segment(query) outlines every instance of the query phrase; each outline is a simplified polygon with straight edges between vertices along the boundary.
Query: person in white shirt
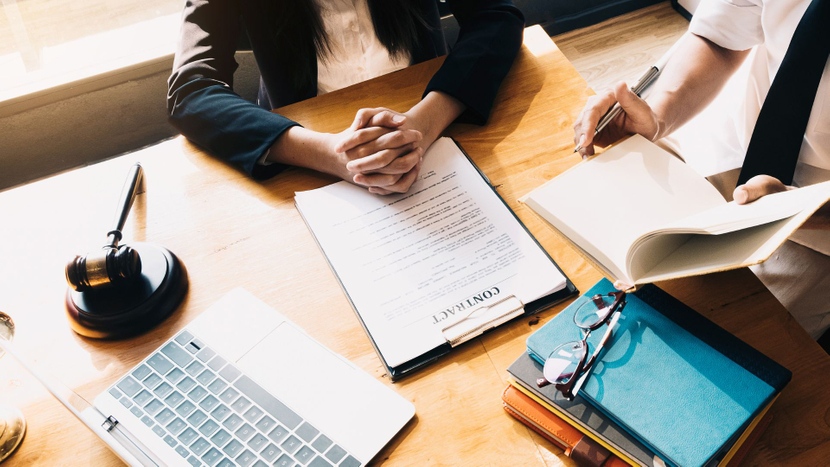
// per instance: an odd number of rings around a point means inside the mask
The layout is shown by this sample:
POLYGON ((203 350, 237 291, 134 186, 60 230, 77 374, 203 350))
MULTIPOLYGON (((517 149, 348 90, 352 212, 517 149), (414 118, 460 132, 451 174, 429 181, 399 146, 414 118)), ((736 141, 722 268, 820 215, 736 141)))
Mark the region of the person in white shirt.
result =
MULTIPOLYGON (((623 82, 590 98, 574 124, 574 142, 583 148, 582 157, 594 154, 594 145, 604 147, 627 135, 636 133, 665 145, 711 181, 728 199, 733 198, 739 204, 749 203, 767 194, 830 180, 830 64, 823 54, 823 69, 804 133, 791 184, 786 185, 774 177, 761 174, 736 187, 736 182, 762 107, 797 29, 812 1, 827 16, 828 0, 702 0, 686 33, 645 100, 638 98, 623 82), (625 111, 594 138, 594 133, 598 120, 617 101, 625 111), (743 71, 729 85, 730 95, 718 97, 719 105, 706 109, 740 67, 743 71)), ((813 338, 819 339, 830 326, 830 207, 824 206, 766 262, 751 269, 813 338)))

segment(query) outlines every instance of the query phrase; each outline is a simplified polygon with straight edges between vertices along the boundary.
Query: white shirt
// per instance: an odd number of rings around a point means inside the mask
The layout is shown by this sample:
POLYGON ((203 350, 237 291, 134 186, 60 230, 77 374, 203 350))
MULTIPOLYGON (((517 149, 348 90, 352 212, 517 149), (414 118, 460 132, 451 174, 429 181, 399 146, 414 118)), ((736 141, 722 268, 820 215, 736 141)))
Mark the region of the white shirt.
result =
MULTIPOLYGON (((702 175, 709 176, 741 166, 760 110, 771 84, 784 57, 796 28, 811 0, 703 0, 697 9, 689 28, 690 32, 708 39, 724 48, 738 50, 754 49, 743 65, 713 104, 670 139, 679 154, 702 175)), ((830 60, 825 66, 805 133, 793 181, 793 186, 804 186, 830 179, 830 60)), ((791 240, 830 256, 830 236, 826 231, 801 229, 791 240)))
MULTIPOLYGON (((702 36, 727 49, 738 50, 756 49, 748 59, 748 74, 742 107, 734 117, 738 124, 734 128, 744 151, 740 154, 728 154, 737 163, 734 167, 740 166, 761 107, 779 67, 786 53, 796 28, 811 0, 704 0, 697 9, 689 29, 694 34, 702 36)), ((796 171, 794 185, 801 186, 815 181, 809 172, 815 168, 830 172, 830 61, 827 61, 805 133, 796 171)))
MULTIPOLYGON (((702 0, 688 30, 727 49, 740 50, 754 49, 714 102, 684 127, 661 141, 705 177, 720 174, 741 166, 762 104, 786 52, 796 28, 811 0, 702 0)), ((830 327, 830 256, 830 235, 825 231, 800 229, 766 262, 750 268, 814 339, 820 336, 830 327)), ((826 64, 801 147, 794 177, 793 185, 802 186, 830 179, 830 64, 826 64)))
POLYGON ((407 67, 411 60, 411 55, 407 52, 395 57, 390 56, 388 51, 378 39, 372 21, 367 0, 318 0, 324 27, 331 47, 331 53, 318 57, 318 94, 322 94, 348 86, 407 67))

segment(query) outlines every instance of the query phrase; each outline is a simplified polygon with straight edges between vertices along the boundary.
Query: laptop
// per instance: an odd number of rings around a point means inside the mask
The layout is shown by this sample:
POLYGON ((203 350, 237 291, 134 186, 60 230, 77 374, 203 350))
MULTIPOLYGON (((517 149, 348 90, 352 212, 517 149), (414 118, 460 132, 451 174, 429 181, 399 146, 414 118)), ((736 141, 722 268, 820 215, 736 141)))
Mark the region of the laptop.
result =
POLYGON ((102 393, 87 407, 78 406, 76 393, 65 394, 41 381, 112 449, 127 464, 137 466, 270 466, 359 467, 371 460, 414 415, 414 405, 341 356, 329 350, 283 316, 243 289, 234 289, 102 393))

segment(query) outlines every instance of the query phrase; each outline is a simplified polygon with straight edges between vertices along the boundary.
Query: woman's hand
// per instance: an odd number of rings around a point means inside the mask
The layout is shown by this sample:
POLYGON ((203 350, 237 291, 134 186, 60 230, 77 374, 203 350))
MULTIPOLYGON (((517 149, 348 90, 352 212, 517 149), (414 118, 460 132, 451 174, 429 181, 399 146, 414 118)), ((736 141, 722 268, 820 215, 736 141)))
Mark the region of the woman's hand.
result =
MULTIPOLYGON (((383 189, 398 190, 397 182, 415 167, 420 160, 420 155, 408 155, 416 149, 421 134, 414 130, 378 127, 355 130, 350 127, 337 134, 316 132, 299 126, 289 128, 280 136, 272 147, 266 161, 299 166, 334 175, 348 181, 364 185, 372 191, 383 189), (349 171, 346 166, 355 158, 367 159, 362 164, 378 167, 375 175, 367 176, 349 171), (347 140, 352 147, 348 150, 344 150, 344 144, 347 140)), ((399 126, 390 120, 383 123, 399 126)))
POLYGON ((404 114, 384 108, 360 109, 350 127, 337 134, 321 133, 297 126, 291 128, 276 140, 266 160, 304 167, 331 174, 366 187, 370 192, 383 195, 395 193, 405 193, 417 179, 423 157, 426 151, 446 127, 460 115, 465 107, 459 101, 439 91, 433 91, 404 114))
POLYGON ((337 147, 337 151, 343 151, 351 161, 347 163, 347 169, 354 174, 354 182, 368 187, 370 192, 383 195, 406 192, 417 179, 424 154, 449 124, 461 114, 465 107, 460 101, 440 91, 432 91, 406 113, 401 113, 385 108, 360 109, 350 129, 356 133, 337 147), (399 145, 404 141, 408 141, 405 137, 381 133, 382 128, 404 132, 414 131, 421 135, 419 139, 409 142, 410 146, 399 145), (360 133, 363 129, 378 132, 379 136, 373 141, 365 140, 374 133, 360 133), (396 175, 409 168, 396 179, 396 175))
POLYGON ((583 110, 577 118, 574 125, 574 144, 582 148, 579 153, 584 157, 594 154, 594 145, 604 147, 617 141, 623 137, 632 134, 639 134, 652 141, 656 140, 659 136, 660 124, 657 116, 648 103, 632 92, 625 83, 620 82, 613 89, 609 89, 589 98, 583 110), (594 138, 594 133, 599 121, 606 112, 618 101, 623 111, 600 132, 594 138))
POLYGON ((423 155, 431 142, 424 142, 424 130, 416 124, 411 116, 383 108, 373 108, 359 110, 349 130, 353 132, 340 142, 336 150, 344 153, 349 160, 345 167, 353 174, 353 181, 368 188, 370 192, 382 195, 406 192, 417 179, 423 155))

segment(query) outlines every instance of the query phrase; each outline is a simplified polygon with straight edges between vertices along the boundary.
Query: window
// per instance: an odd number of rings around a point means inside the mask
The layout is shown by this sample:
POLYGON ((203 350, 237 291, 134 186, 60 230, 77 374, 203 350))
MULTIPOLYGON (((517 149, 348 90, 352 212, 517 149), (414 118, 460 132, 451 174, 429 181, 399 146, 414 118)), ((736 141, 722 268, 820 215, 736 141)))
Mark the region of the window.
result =
POLYGON ((174 52, 183 1, 176 0, 0 0, 0 101, 166 56, 174 52))

